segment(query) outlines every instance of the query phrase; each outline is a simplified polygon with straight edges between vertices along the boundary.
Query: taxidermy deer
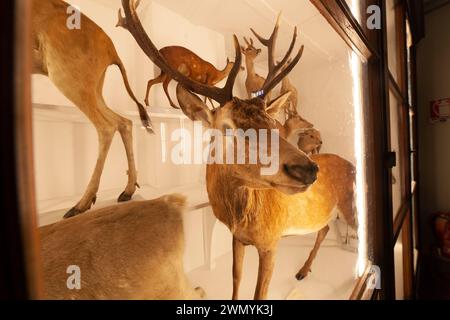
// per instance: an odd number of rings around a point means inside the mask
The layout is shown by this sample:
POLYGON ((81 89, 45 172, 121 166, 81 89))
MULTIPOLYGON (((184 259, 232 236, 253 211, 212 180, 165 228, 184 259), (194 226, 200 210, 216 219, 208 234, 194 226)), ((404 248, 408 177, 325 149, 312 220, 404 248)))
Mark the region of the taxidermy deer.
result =
POLYGON ((281 89, 280 91, 280 95, 282 95, 288 92, 292 93, 291 94, 284 108, 287 116, 297 114, 298 98, 298 91, 295 86, 294 87, 290 81, 289 77, 285 77, 282 81, 281 89))
MULTIPOLYGON (((227 59, 226 67, 222 70, 218 70, 210 63, 201 58, 193 52, 183 47, 177 46, 168 46, 170 47, 165 47, 160 50, 161 55, 165 58, 168 64, 175 70, 183 69, 183 73, 190 78, 203 84, 212 86, 218 83, 227 77, 231 70, 234 64, 227 59)), ((171 106, 175 108, 179 108, 173 103, 168 90, 169 83, 173 80, 162 70, 160 75, 154 79, 148 81, 147 90, 145 100, 146 105, 149 106, 149 94, 152 86, 159 83, 163 83, 163 88, 171 106)))
MULTIPOLYGON (((261 52, 261 49, 254 48, 254 43, 251 37, 249 41, 246 37, 244 37, 247 47, 242 46, 241 49, 245 57, 245 60, 247 72, 247 77, 245 83, 247 94, 249 99, 254 98, 264 85, 266 79, 256 73, 254 63, 254 61, 261 52)), ((267 96, 267 99, 270 100, 270 96, 267 96)))
POLYGON ((48 76, 58 89, 82 111, 94 125, 97 131, 99 144, 99 151, 96 166, 86 190, 80 201, 71 210, 66 213, 65 218, 71 217, 86 211, 96 202, 96 194, 98 190, 102 171, 115 132, 119 131, 125 147, 128 161, 128 182, 125 189, 118 199, 119 202, 130 200, 137 187, 137 174, 134 161, 132 138, 132 122, 113 112, 106 104, 102 95, 103 85, 107 68, 113 64, 118 66, 122 75, 126 90, 138 107, 140 117, 143 125, 148 131, 152 132, 151 121, 146 111, 136 98, 129 85, 125 69, 119 57, 111 40, 104 31, 86 16, 81 14, 81 29, 68 30, 67 23, 68 16, 67 12, 69 4, 60 0, 34 0, 32 9, 33 73, 48 76))
POLYGON ((308 128, 310 129, 306 129, 299 134, 299 137, 297 145, 299 149, 306 153, 307 155, 316 154, 320 153, 320 150, 323 144, 323 143, 320 132, 317 130, 313 128, 308 128))
MULTIPOLYGON (((100 209, 77 217, 40 228, 44 277, 45 299, 157 299, 199 299, 205 296, 201 288, 194 289, 186 278, 183 265, 184 243, 183 221, 182 216, 186 206, 185 197, 178 195, 168 195, 155 200, 131 202, 100 209), (67 270, 69 266, 79 267, 81 284, 78 290, 70 290, 67 285, 70 274, 67 270)), ((76 285, 76 279, 72 284, 76 285)))
MULTIPOLYGON (((229 228, 233 235, 233 298, 238 299, 238 290, 241 278, 245 245, 254 245, 259 253, 259 268, 255 299, 266 299, 274 265, 274 259, 278 241, 284 236, 312 233, 324 229, 332 218, 333 209, 337 207, 346 216, 353 217, 353 197, 354 167, 347 161, 335 155, 316 155, 311 158, 286 140, 280 137, 278 141, 279 153, 278 172, 270 176, 262 175, 260 170, 263 166, 260 161, 256 164, 228 164, 212 163, 207 165, 206 174, 208 196, 215 216, 229 228)), ((278 65, 273 58, 273 51, 279 27, 278 21, 270 38, 264 41, 269 49, 269 71, 262 89, 263 94, 259 97, 247 100, 242 100, 233 96, 233 88, 242 58, 238 39, 234 35, 234 43, 236 55, 235 64, 223 88, 213 87, 196 82, 170 67, 146 33, 136 12, 136 3, 132 0, 122 0, 125 17, 120 16, 123 21, 122 25, 127 28, 142 49, 155 64, 177 82, 177 98, 182 110, 191 120, 202 121, 205 126, 225 132, 228 128, 276 130, 279 124, 272 118, 273 113, 278 112, 289 97, 289 93, 275 99, 270 105, 265 102, 266 95, 294 68, 301 58, 303 51, 303 45, 291 63, 285 66, 294 48, 297 34, 295 30, 291 45, 285 56, 278 65), (212 110, 196 95, 206 96, 220 103, 220 108, 212 110)), ((309 271, 311 262, 320 243, 319 239, 310 257, 298 273, 303 277, 309 271)), ((246 160, 249 156, 249 144, 245 144, 246 160)), ((271 144, 267 146, 268 155, 272 149, 271 144)), ((224 135, 224 146, 229 138, 224 135)))

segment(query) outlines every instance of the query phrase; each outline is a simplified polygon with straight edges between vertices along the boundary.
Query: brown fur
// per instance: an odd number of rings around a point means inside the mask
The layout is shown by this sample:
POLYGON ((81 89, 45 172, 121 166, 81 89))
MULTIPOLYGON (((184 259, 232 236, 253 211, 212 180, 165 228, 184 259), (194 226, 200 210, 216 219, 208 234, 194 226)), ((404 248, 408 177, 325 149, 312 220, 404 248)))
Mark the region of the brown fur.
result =
POLYGON ((285 107, 285 110, 286 108, 288 114, 293 113, 297 113, 298 99, 298 91, 294 85, 292 85, 288 77, 286 77, 282 80, 282 84, 280 92, 281 95, 287 92, 291 92, 291 95, 285 107))
MULTIPOLYGON (((175 70, 182 69, 184 74, 188 77, 203 84, 212 85, 216 84, 228 76, 234 64, 234 63, 227 61, 226 67, 222 70, 218 70, 210 63, 204 60, 190 50, 180 46, 169 46, 161 49, 160 52, 170 66, 175 70)), ((166 95, 172 107, 178 108, 172 101, 168 91, 168 85, 172 80, 166 73, 162 72, 157 78, 148 81, 145 103, 148 107, 149 103, 149 94, 152 86, 158 83, 163 83, 163 87, 166 95)))
POLYGON ((96 128, 99 141, 99 152, 96 166, 86 190, 81 200, 65 216, 70 217, 88 210, 95 201, 104 164, 115 132, 119 131, 125 147, 128 161, 128 182, 124 192, 119 196, 119 201, 129 200, 135 191, 137 183, 137 174, 134 161, 132 138, 132 122, 124 118, 110 110, 103 99, 102 92, 106 69, 113 64, 119 66, 127 91, 138 107, 139 112, 144 127, 151 132, 151 123, 146 111, 135 97, 129 85, 124 67, 111 40, 104 31, 85 15, 81 16, 81 29, 69 30, 66 25, 68 17, 67 10, 68 4, 60 0, 33 0, 32 31, 34 73, 48 76, 58 89, 86 115, 96 128))
POLYGON ((155 200, 127 203, 97 210, 77 217, 40 228, 44 267, 45 293, 47 299, 197 299, 201 297, 201 289, 193 290, 184 274, 183 265, 184 238, 182 214, 186 206, 185 197, 178 195, 169 195, 155 200), (81 290, 68 290, 66 282, 69 275, 65 272, 70 265, 80 266, 81 276, 81 290))
MULTIPOLYGON (((252 165, 208 164, 207 169, 207 188, 210 202, 216 217, 226 225, 233 234, 234 261, 233 268, 234 282, 233 298, 237 299, 242 269, 243 245, 255 245, 260 255, 260 268, 255 298, 262 299, 266 298, 274 263, 274 257, 278 241, 282 236, 319 232, 318 240, 310 256, 297 275, 298 280, 304 278, 309 271, 315 256, 328 230, 328 224, 336 207, 351 226, 356 228, 354 209, 354 193, 355 169, 352 164, 336 155, 314 155, 310 159, 319 166, 317 181, 306 190, 290 190, 291 180, 286 177, 283 165, 291 163, 301 163, 302 157, 299 150, 280 136, 280 168, 278 173, 269 177, 263 177, 259 175, 260 164, 252 165)), ((265 103, 260 99, 243 101, 235 98, 230 103, 210 114, 210 126, 220 130, 222 122, 234 124, 236 128, 247 129, 275 129, 280 127, 279 123, 269 116, 265 110, 278 109, 274 106, 264 107, 265 103)), ((192 101, 186 103, 188 93, 177 95, 183 110, 192 118, 195 117, 187 111, 193 108, 192 101)), ((276 100, 273 104, 284 105, 288 95, 276 100)), ((201 101, 197 101, 197 110, 202 109, 201 101)), ((207 113, 206 106, 202 110, 207 113)), ((180 88, 179 93, 183 92, 180 88)))
MULTIPOLYGON (((247 47, 242 47, 241 50, 244 55, 246 59, 245 64, 246 62, 247 77, 245 83, 247 94, 249 99, 253 98, 253 94, 258 91, 262 89, 266 79, 255 72, 254 61, 261 52, 261 50, 254 47, 252 37, 249 42, 246 38, 247 47)), ((266 99, 266 101, 270 101, 270 94, 266 99)))
MULTIPOLYGON (((356 224, 354 212, 354 191, 355 167, 347 161, 335 155, 322 154, 311 157, 320 167, 317 181, 304 193, 293 195, 287 195, 275 189, 256 189, 247 187, 245 182, 231 176, 225 165, 207 165, 207 186, 209 198, 216 217, 230 228, 235 241, 244 245, 253 245, 262 253, 260 263, 262 268, 267 268, 263 272, 269 277, 262 282, 255 292, 255 299, 266 299, 268 287, 273 266, 273 259, 279 239, 284 236, 317 232, 323 230, 311 255, 297 275, 299 280, 304 278, 311 269, 311 265, 319 247, 328 230, 327 226, 332 217, 333 209, 337 208, 352 228, 356 228, 356 224)), ((237 299, 239 283, 235 281, 234 285, 233 298, 237 299)), ((242 265, 237 267, 236 273, 241 273, 242 265)))
POLYGON ((298 144, 298 148, 304 152, 309 155, 312 154, 318 154, 323 144, 323 143, 320 132, 314 128, 310 128, 305 130, 299 134, 298 144))

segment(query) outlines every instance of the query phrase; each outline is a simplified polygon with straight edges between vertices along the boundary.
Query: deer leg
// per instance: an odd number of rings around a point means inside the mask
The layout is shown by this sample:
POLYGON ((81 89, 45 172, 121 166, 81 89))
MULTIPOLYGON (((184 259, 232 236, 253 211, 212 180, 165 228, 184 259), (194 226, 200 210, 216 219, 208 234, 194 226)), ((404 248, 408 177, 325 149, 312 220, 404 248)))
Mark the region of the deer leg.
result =
POLYGON ((215 107, 212 99, 210 98, 208 98, 209 101, 213 109, 215 109, 215 107))
POLYGON ((151 87, 156 84, 161 83, 165 80, 166 77, 164 73, 161 73, 158 77, 148 81, 146 93, 145 102, 146 105, 149 106, 149 95, 151 87))
MULTIPOLYGON (((96 194, 99 187, 101 174, 103 170, 105 161, 115 132, 117 127, 109 121, 103 122, 102 120, 102 126, 99 126, 99 123, 93 120, 97 130, 98 135, 99 147, 99 152, 96 165, 87 188, 83 196, 76 206, 69 210, 64 216, 64 218, 69 218, 89 210, 92 205, 96 203, 96 194)), ((92 119, 98 119, 102 118, 103 114, 99 114, 98 117, 92 119)))
POLYGON ((275 249, 258 249, 259 257, 259 266, 257 284, 254 296, 254 300, 263 300, 267 298, 268 290, 270 282, 272 277, 274 266, 275 249))
POLYGON ((245 246, 239 240, 234 237, 233 238, 233 293, 232 298, 233 300, 237 300, 238 298, 240 282, 241 282, 242 274, 243 261, 245 252, 245 246))
POLYGON ((328 225, 327 225, 319 231, 313 248, 307 260, 299 271, 296 276, 296 279, 300 281, 301 280, 305 278, 310 271, 311 273, 311 267, 314 260, 321 245, 327 234, 329 230, 330 229, 328 225))
POLYGON ((172 79, 168 77, 166 77, 163 83, 163 87, 166 95, 168 99, 171 106, 176 109, 179 109, 178 106, 175 105, 172 100, 169 93, 168 86, 172 79))
POLYGON ((118 202, 122 202, 129 201, 134 193, 137 187, 139 186, 137 182, 137 172, 135 164, 134 154, 133 150, 133 146, 132 129, 133 131, 132 123, 129 119, 122 118, 122 122, 119 126, 119 132, 121 136, 125 149, 128 163, 128 172, 127 170, 128 177, 128 181, 127 185, 125 189, 118 198, 118 202))

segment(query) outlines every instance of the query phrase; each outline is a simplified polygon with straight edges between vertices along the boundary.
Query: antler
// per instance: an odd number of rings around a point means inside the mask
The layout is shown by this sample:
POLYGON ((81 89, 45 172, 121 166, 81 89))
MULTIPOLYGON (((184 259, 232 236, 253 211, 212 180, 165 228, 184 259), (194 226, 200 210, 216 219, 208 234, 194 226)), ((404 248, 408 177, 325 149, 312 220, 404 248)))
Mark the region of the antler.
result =
POLYGON ((276 23, 270 38, 266 39, 260 36, 255 30, 251 28, 252 32, 262 44, 268 48, 268 75, 262 89, 263 93, 262 96, 263 99, 278 83, 280 83, 285 76, 290 73, 297 64, 301 58, 303 53, 304 48, 303 44, 301 47, 295 58, 290 62, 287 60, 289 60, 296 43, 297 37, 297 27, 295 27, 292 41, 289 48, 281 62, 275 65, 275 45, 277 40, 280 22, 281 11, 278 15, 276 23))
POLYGON ((135 39, 138 44, 147 56, 163 71, 170 77, 187 89, 197 94, 208 97, 218 102, 222 105, 233 99, 233 89, 235 81, 240 69, 242 61, 242 55, 240 49, 240 45, 236 35, 234 35, 235 57, 235 62, 233 67, 223 88, 219 88, 212 86, 202 84, 187 77, 178 70, 172 69, 151 40, 144 29, 136 12, 137 6, 141 0, 122 0, 122 5, 126 16, 122 16, 121 10, 119 10, 119 20, 118 25, 123 27, 129 31, 135 39))
POLYGON ((252 38, 250 38, 249 37, 250 41, 245 37, 244 36, 244 41, 245 41, 248 47, 253 47, 254 43, 252 38))

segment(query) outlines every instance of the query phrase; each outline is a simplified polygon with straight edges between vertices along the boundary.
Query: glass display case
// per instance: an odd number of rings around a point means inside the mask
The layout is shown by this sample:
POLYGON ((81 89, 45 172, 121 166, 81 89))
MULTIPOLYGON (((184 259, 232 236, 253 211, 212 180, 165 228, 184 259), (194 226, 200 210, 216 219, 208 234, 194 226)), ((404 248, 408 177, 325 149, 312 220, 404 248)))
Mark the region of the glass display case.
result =
MULTIPOLYGON (((82 38, 87 27, 105 45, 96 47, 98 55, 91 55, 87 40, 72 43, 73 52, 60 61, 50 46, 62 35, 46 31, 32 47, 29 70, 32 75, 29 85, 31 101, 24 110, 30 122, 22 128, 30 137, 29 159, 33 184, 31 201, 37 205, 29 210, 39 227, 61 224, 120 202, 148 200, 175 193, 184 195, 187 200, 186 212, 182 215, 184 250, 182 257, 184 274, 193 286, 203 288, 207 299, 215 300, 264 298, 276 300, 410 298, 413 283, 412 258, 412 213, 411 167, 415 166, 413 118, 413 72, 406 73, 407 52, 413 41, 406 25, 406 8, 402 1, 309 1, 271 0, 262 1, 140 0, 139 5, 123 6, 128 1, 67 1, 74 10, 66 14, 76 22, 77 12, 82 12, 81 27, 72 31, 82 38), (224 175, 211 175, 212 165, 195 156, 210 142, 202 135, 207 125, 219 130, 262 129, 257 114, 265 119, 263 128, 275 130, 280 146, 281 171, 262 180, 250 166, 243 170, 241 164, 220 164, 224 175), (244 223, 239 210, 229 210, 238 224, 229 223, 222 215, 223 208, 235 205, 243 211, 253 207, 250 197, 232 198, 244 189, 259 198, 254 202, 274 204, 270 217, 287 215, 278 239, 273 230, 279 221, 268 217, 258 232, 250 231, 257 218, 270 210, 263 206, 250 212, 244 223), (380 8, 380 21, 387 27, 380 30, 367 30, 365 9, 369 4, 380 8), (92 82, 97 75, 95 68, 82 69, 101 61, 103 48, 112 59, 100 73, 98 82, 92 82), (260 271, 265 251, 270 251, 273 271, 271 276, 260 271), (292 193, 292 185, 276 181, 282 174, 305 184, 292 193), (268 250, 254 234, 276 238, 268 250), (292 170, 293 155, 311 166, 292 170), (212 85, 227 90, 235 82, 225 101, 212 85), (232 192, 225 192, 229 181, 242 183, 232 192), (249 112, 236 110, 249 105, 260 109, 249 112), (60 66, 61 61, 69 63, 72 74, 60 66), (239 178, 225 170, 240 172, 239 178), (243 265, 236 270, 237 261, 243 265)), ((49 7, 36 0, 33 11, 27 7, 29 15, 45 15, 49 7)), ((37 23, 33 22, 27 29, 34 36, 37 23)))

